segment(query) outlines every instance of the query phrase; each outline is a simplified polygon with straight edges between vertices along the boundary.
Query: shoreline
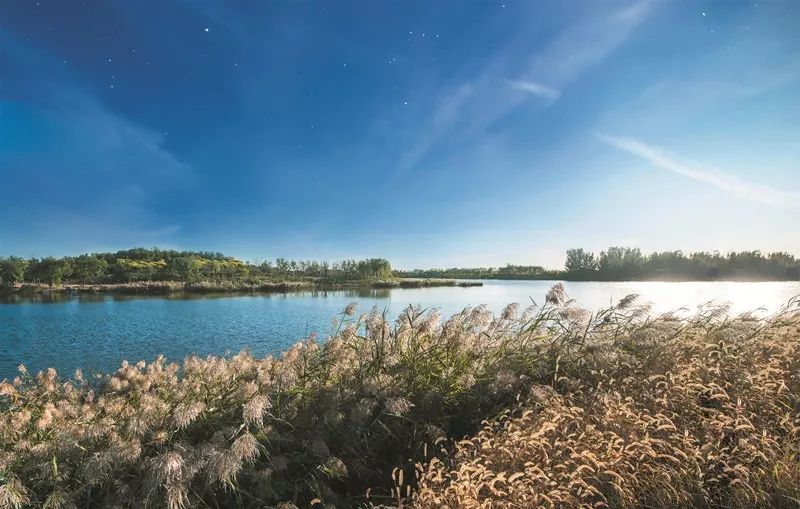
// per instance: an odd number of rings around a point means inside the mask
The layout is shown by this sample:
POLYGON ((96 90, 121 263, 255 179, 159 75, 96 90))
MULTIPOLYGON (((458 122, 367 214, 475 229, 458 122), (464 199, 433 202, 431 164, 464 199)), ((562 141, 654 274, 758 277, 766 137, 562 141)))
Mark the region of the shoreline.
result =
POLYGON ((428 278, 423 276, 397 276, 402 278, 421 279, 440 279, 494 281, 543 281, 581 283, 587 282, 592 283, 707 283, 725 282, 748 283, 783 282, 800 282, 800 279, 776 278, 731 277, 709 278, 702 279, 696 278, 669 277, 655 278, 635 278, 631 279, 619 278, 614 279, 602 278, 579 278, 564 276, 562 273, 539 277, 494 277, 477 275, 471 276, 462 276, 456 275, 439 278, 435 277, 428 278))
POLYGON ((106 283, 90 284, 66 283, 51 287, 47 285, 27 283, 4 288, 0 288, 0 293, 13 294, 89 293, 108 293, 158 295, 174 293, 198 293, 285 292, 311 290, 317 290, 378 289, 427 288, 440 287, 469 287, 484 286, 480 281, 450 279, 400 278, 401 279, 368 281, 358 280, 332 281, 328 280, 268 281, 253 283, 213 282, 148 281, 124 283, 106 283))
POLYGON ((407 277, 383 280, 340 280, 310 279, 300 280, 247 282, 224 282, 204 281, 194 282, 168 281, 142 281, 123 283, 98 283, 94 284, 66 283, 51 287, 45 284, 25 283, 7 287, 0 286, 0 295, 30 295, 104 294, 133 295, 206 294, 261 293, 280 293, 310 291, 374 290, 457 287, 463 288, 484 286, 484 281, 509 281, 513 282, 534 281, 543 281, 573 283, 793 283, 798 281, 790 280, 764 279, 728 279, 698 280, 676 279, 608 280, 588 279, 584 280, 568 279, 529 279, 517 278, 509 279, 491 278, 480 280, 455 277, 451 278, 410 278, 407 277))

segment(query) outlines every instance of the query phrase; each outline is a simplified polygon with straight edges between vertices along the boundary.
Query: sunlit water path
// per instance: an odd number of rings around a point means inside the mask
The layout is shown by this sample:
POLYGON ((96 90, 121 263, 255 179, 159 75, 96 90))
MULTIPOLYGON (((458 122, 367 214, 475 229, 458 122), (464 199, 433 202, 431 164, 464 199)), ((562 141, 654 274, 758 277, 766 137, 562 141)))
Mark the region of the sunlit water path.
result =
MULTIPOLYGON (((193 352, 202 355, 231 353, 246 348, 258 355, 278 352, 315 330, 323 337, 331 330, 331 319, 350 302, 358 302, 360 310, 366 312, 374 306, 388 310, 393 317, 408 304, 437 308, 446 316, 472 305, 484 304, 496 312, 512 301, 524 306, 534 301, 540 304, 553 281, 486 281, 484 287, 311 292, 202 298, 137 298, 101 295, 67 298, 53 303, 11 298, 0 304, 0 378, 16 376, 16 365, 23 363, 32 371, 52 366, 67 375, 77 368, 105 371, 115 369, 121 360, 150 360, 161 353, 178 360, 193 352)), ((651 302, 654 313, 686 308, 690 311, 707 302, 730 303, 732 313, 764 308, 767 312, 776 310, 800 292, 800 283, 703 283, 617 283, 579 282, 565 284, 568 294, 582 307, 593 310, 607 306, 632 293, 639 294, 642 302, 651 302)))

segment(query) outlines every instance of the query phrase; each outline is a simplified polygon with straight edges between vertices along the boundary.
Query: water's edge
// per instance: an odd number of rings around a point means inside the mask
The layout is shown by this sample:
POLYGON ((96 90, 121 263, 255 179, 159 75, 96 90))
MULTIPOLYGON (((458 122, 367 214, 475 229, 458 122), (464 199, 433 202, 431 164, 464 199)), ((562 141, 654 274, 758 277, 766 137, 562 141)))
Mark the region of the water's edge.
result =
MULTIPOLYGON (((483 286, 471 287, 308 289, 278 292, 226 292, 204 293, 183 292, 158 295, 110 292, 51 292, 26 295, 16 293, 0 299, 0 379, 16 376, 16 365, 25 364, 33 372, 53 366, 66 375, 80 367, 86 370, 107 372, 117 368, 121 360, 151 360, 162 353, 172 360, 180 360, 189 354, 218 355, 247 349, 259 356, 277 353, 316 331, 323 339, 335 329, 331 322, 349 303, 358 302, 358 313, 367 312, 374 307, 395 319, 407 305, 418 305, 425 309, 437 309, 444 319, 468 306, 485 305, 496 314, 513 301, 525 306, 543 303, 544 296, 556 281, 514 281, 484 280, 483 286)), ((732 314, 764 307, 764 312, 775 312, 800 292, 800 283, 694 283, 636 282, 612 283, 564 282, 569 297, 575 299, 575 305, 591 310, 608 307, 629 294, 639 294, 641 303, 651 303, 653 313, 677 311, 692 313, 707 302, 730 303, 732 314)))

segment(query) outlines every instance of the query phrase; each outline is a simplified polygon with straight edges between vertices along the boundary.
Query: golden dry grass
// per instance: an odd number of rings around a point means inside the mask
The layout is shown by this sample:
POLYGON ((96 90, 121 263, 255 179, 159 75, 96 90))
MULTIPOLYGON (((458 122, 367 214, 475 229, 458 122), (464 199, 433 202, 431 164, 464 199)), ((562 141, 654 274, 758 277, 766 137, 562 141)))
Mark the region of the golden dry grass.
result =
POLYGON ((418 467, 419 490, 414 500, 418 508, 541 508, 648 507, 800 507, 800 322, 796 313, 787 312, 767 320, 731 319, 721 316, 701 316, 691 321, 655 321, 623 338, 599 342, 588 373, 568 371, 548 385, 537 385, 516 409, 489 423, 479 433, 457 443, 452 453, 418 467))

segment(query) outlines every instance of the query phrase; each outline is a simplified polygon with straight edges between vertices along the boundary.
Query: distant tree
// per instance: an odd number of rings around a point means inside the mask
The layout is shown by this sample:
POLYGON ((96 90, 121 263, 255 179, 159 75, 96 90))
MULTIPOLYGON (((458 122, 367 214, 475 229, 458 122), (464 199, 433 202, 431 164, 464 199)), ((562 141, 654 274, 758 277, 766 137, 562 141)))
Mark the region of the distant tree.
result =
POLYGON ((6 258, 0 258, 0 285, 9 286, 23 282, 25 278, 25 273, 29 264, 28 260, 18 257, 13 256, 6 258))
POLYGON ((597 268, 597 261, 596 261, 593 253, 588 252, 581 248, 575 249, 568 249, 566 253, 566 259, 565 266, 568 273, 576 275, 585 275, 596 270, 597 268))
POLYGON ((624 248, 611 246, 607 250, 601 251, 598 263, 599 270, 606 273, 610 273, 619 271, 623 268, 624 252, 624 248))
POLYGON ((374 258, 369 260, 370 265, 372 274, 373 277, 382 278, 390 278, 392 275, 392 271, 390 263, 388 260, 381 258, 374 258))
POLYGON ((275 270, 278 274, 283 275, 287 274, 289 272, 290 264, 286 259, 282 258, 277 258, 275 262, 275 270))
POLYGON ((156 279, 169 279, 169 275, 166 273, 167 263, 164 259, 156 260, 148 260, 121 258, 116 258, 111 260, 108 270, 111 279, 116 282, 143 281, 150 281, 156 279))
POLYGON ((179 281, 185 281, 189 282, 197 280, 200 270, 202 264, 199 258, 192 256, 182 256, 170 259, 167 263, 165 270, 169 278, 179 281))
POLYGON ((615 279, 622 280, 635 279, 641 275, 643 266, 645 261, 639 248, 610 247, 606 250, 601 252, 598 262, 598 269, 601 276, 605 279, 615 279))
POLYGON ((48 257, 43 259, 34 259, 30 262, 29 269, 30 278, 35 282, 47 283, 49 286, 60 285, 64 276, 69 273, 70 267, 69 260, 65 258, 57 259, 52 257, 48 257))
POLYGON ((768 260, 770 267, 770 272, 779 278, 784 278, 795 281, 800 280, 800 262, 793 256, 784 252, 778 252, 769 254, 768 260))
POLYGON ((73 259, 71 265, 72 269, 71 278, 83 283, 92 282, 96 282, 104 276, 108 267, 106 260, 95 255, 90 255, 84 254, 73 259))

